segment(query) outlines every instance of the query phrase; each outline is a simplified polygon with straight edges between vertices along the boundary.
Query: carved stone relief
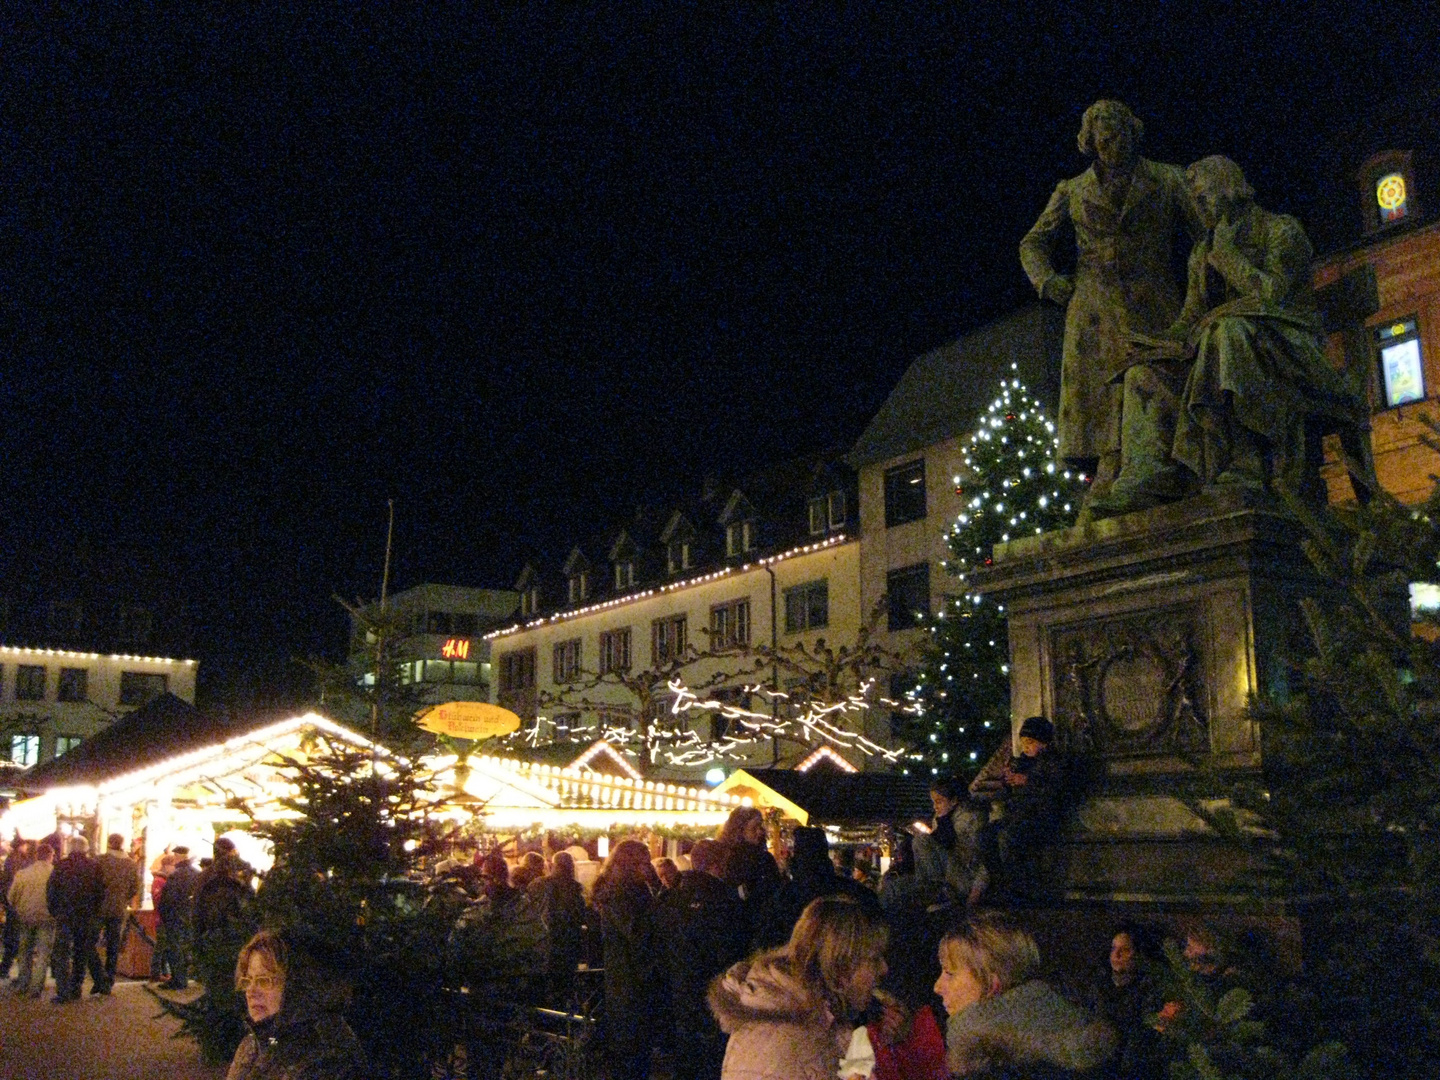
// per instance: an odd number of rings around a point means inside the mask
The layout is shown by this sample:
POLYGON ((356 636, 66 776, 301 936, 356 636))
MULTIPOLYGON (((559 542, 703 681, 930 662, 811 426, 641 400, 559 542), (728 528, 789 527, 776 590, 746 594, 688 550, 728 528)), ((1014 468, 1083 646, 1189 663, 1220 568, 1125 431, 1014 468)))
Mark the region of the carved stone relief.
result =
POLYGON ((1206 753, 1210 747, 1198 605, 1189 605, 1051 629, 1050 645, 1055 715, 1062 743, 1072 752, 1097 752, 1106 757, 1206 753))

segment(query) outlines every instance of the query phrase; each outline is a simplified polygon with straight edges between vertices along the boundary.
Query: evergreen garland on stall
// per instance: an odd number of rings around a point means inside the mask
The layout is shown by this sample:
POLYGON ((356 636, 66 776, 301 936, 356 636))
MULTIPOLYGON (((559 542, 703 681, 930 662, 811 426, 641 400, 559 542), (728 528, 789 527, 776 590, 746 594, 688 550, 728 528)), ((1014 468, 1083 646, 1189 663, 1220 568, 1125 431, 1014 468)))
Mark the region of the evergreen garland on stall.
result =
POLYGON ((947 535, 951 558, 945 564, 955 586, 938 613, 929 620, 930 637, 914 695, 922 709, 910 732, 922 768, 929 774, 974 775, 1010 732, 1007 621, 1002 607, 969 590, 966 579, 973 571, 990 563, 994 544, 1069 526, 1077 517, 1088 479, 1058 462, 1056 429, 1045 408, 1019 378, 1014 366, 967 443, 964 461, 967 472, 954 480, 966 504, 947 535))

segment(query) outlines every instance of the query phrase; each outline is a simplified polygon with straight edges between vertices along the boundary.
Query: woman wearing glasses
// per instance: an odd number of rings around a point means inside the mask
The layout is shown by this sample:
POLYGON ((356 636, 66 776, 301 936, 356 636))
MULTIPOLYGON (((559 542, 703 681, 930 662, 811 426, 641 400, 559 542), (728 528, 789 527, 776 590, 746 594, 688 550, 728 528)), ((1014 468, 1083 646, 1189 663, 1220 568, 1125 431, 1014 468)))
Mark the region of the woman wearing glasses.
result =
POLYGON ((226 1080, 358 1080, 368 1074, 364 1055, 356 1037, 341 1014, 343 999, 304 953, 276 933, 262 929, 242 948, 237 962, 236 987, 245 996, 250 1029, 237 1050, 226 1080))

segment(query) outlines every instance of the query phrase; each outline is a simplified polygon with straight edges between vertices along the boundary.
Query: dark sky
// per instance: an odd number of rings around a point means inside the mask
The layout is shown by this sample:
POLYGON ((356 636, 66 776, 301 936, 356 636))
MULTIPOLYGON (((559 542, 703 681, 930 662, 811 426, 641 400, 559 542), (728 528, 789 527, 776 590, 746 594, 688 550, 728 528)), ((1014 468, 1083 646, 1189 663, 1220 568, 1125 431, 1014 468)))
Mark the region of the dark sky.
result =
POLYGON ((214 697, 243 696, 274 682, 287 656, 341 650, 344 620, 330 594, 377 593, 387 497, 396 499, 396 586, 428 580, 507 586, 524 552, 559 547, 641 497, 662 497, 714 467, 742 468, 855 437, 912 357, 1030 297, 1014 251, 1056 180, 1084 168, 1074 143, 1082 109, 1099 95, 1126 99, 1146 122, 1148 156, 1180 163, 1223 151, 1245 166, 1265 205, 1299 214, 1323 248, 1359 221, 1335 132, 1432 82, 1440 41, 1429 4, 867 4, 510 4, 296 5, 300 13, 229 2, 186 5, 163 17, 150 5, 8 5, 0 38, 0 587, 17 598, 83 592, 82 577, 166 590, 190 605, 204 684, 214 697))

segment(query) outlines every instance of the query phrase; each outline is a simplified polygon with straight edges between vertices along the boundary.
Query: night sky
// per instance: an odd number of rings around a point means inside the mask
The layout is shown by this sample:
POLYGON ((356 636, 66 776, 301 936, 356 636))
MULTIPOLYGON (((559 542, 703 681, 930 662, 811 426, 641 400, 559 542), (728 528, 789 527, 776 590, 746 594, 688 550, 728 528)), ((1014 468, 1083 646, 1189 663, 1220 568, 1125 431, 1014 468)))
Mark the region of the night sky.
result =
POLYGON ((629 4, 357 5, 186 4, 162 19, 151 5, 7 5, 0 26, 0 588, 16 602, 106 588, 168 594, 189 606, 205 698, 237 702, 289 694, 288 657, 344 650, 344 615, 330 596, 378 593, 387 498, 396 500, 394 588, 430 581, 508 587, 526 553, 561 550, 634 503, 688 489, 706 470, 738 470, 855 438, 913 357, 1031 298, 1015 250, 1057 180, 1084 169, 1074 142, 1083 108, 1101 95, 1125 99, 1147 124, 1146 155, 1182 164, 1217 151, 1239 160, 1266 206, 1298 214, 1322 251, 1355 234, 1354 149, 1394 103, 1433 89, 1440 42, 1431 5, 1332 3, 948 5, 629 4))

